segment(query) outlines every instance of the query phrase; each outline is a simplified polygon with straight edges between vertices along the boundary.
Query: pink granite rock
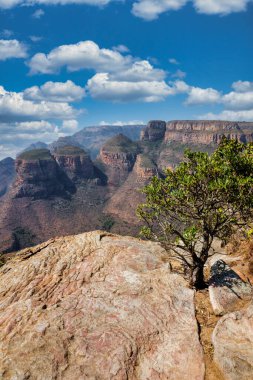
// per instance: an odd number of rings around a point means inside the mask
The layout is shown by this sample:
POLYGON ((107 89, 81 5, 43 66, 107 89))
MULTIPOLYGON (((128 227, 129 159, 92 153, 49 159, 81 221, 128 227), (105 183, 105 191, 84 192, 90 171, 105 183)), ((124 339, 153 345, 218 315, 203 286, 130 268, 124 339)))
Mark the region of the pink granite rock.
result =
POLYGON ((199 342, 194 306, 194 292, 188 288, 184 280, 178 275, 171 273, 166 258, 166 254, 157 244, 128 237, 122 237, 102 232, 93 232, 75 236, 55 239, 34 248, 24 250, 0 269, 0 378, 4 380, 22 380, 26 379, 39 380, 64 379, 69 380, 94 379, 136 379, 204 380, 204 365, 202 348, 199 342))

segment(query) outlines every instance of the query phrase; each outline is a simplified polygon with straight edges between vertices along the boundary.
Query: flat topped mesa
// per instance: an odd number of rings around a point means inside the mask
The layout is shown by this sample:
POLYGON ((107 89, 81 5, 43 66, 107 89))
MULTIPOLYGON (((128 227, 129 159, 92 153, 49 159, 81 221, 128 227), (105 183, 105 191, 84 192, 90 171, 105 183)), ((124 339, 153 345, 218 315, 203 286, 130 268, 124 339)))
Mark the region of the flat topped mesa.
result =
POLYGON ((123 134, 119 134, 115 136, 108 140, 102 148, 103 151, 106 151, 112 153, 125 153, 136 154, 138 151, 138 145, 130 139, 124 135, 123 134))
POLYGON ((15 165, 17 176, 13 188, 15 198, 30 197, 37 199, 46 198, 53 196, 59 196, 66 195, 66 193, 74 191, 74 186, 66 174, 62 171, 54 158, 48 149, 36 149, 34 150, 24 152, 19 155, 16 160, 15 165))
POLYGON ((70 179, 74 180, 81 179, 92 179, 95 175, 95 171, 93 163, 90 158, 87 152, 81 148, 76 146, 67 145, 67 146, 58 147, 53 154, 56 161, 62 170, 64 170, 70 179))

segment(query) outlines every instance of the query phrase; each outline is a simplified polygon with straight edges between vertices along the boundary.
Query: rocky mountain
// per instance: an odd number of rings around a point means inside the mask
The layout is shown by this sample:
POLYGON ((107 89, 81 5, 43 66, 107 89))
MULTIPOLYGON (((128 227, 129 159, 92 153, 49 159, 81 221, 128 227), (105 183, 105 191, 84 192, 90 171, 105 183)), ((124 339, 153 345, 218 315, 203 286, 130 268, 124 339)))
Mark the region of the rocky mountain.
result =
MULTIPOLYGON (((62 144, 51 146, 51 150, 39 149, 23 152, 15 161, 16 174, 12 176, 7 185, 2 180, 5 194, 0 199, 0 251, 7 252, 35 244, 56 236, 68 234, 73 234, 100 228, 110 230, 116 233, 137 235, 139 230, 139 222, 135 214, 136 207, 145 200, 140 190, 147 184, 153 175, 162 176, 165 168, 173 168, 182 160, 185 148, 210 152, 214 150, 223 135, 243 141, 253 141, 253 123, 238 123, 215 121, 179 121, 167 122, 155 120, 150 122, 142 131, 140 140, 134 141, 121 133, 112 137, 101 147, 100 152, 95 161, 79 144, 73 145, 62 144)), ((94 131, 84 140, 80 139, 84 130, 78 138, 79 143, 94 141, 94 131)), ((98 136, 108 135, 108 127, 101 127, 103 131, 98 136)))
POLYGON ((49 145, 51 151, 55 149, 55 148, 67 145, 72 145, 81 147, 88 151, 92 159, 95 159, 99 153, 103 145, 111 138, 118 134, 122 134, 132 140, 135 141, 139 140, 143 125, 126 125, 122 126, 108 125, 101 126, 96 126, 86 127, 79 131, 73 135, 68 137, 62 137, 57 141, 49 145))

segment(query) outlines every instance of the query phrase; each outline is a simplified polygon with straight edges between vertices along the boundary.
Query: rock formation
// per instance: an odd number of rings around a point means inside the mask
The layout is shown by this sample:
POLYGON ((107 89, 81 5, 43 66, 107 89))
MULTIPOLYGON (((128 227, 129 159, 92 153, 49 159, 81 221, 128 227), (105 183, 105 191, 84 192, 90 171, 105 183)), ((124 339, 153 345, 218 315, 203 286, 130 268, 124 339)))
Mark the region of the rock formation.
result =
POLYGON ((0 269, 0 376, 2 380, 19 379, 60 379, 64 380, 83 379, 147 380, 154 379, 189 380, 204 380, 204 365, 202 349, 199 340, 194 305, 194 292, 188 288, 185 282, 179 275, 171 273, 166 259, 166 254, 157 244, 100 232, 94 232, 77 236, 54 239, 34 248, 28 249, 20 252, 0 269))
POLYGON ((144 128, 141 133, 141 140, 144 141, 148 141, 152 142, 164 139, 166 127, 166 122, 164 121, 150 121, 147 126, 147 127, 144 128))
POLYGON ((108 141, 102 148, 100 152, 100 159, 104 168, 105 172, 108 177, 108 185, 118 186, 122 184, 126 179, 130 171, 133 169, 138 151, 138 147, 136 143, 133 142, 125 136, 121 134, 119 134, 108 141))
POLYGON ((213 333, 214 357, 215 362, 222 372, 225 380, 252 380, 253 376, 253 304, 246 309, 229 314, 228 314, 219 321, 213 333))
POLYGON ((0 197, 4 195, 8 190, 11 184, 14 179, 15 175, 15 161, 11 158, 9 157, 0 161, 0 197))
POLYGON ((173 121, 167 123, 166 127, 165 138, 165 142, 172 141, 177 141, 184 144, 186 143, 201 144, 207 145, 212 144, 217 145, 221 140, 223 136, 225 136, 230 139, 236 139, 243 142, 253 142, 253 123, 249 123, 221 121, 173 121))
POLYGON ((67 174, 69 178, 73 180, 84 179, 91 179, 95 177, 95 168, 88 154, 81 148, 73 146, 66 146, 55 149, 53 155, 60 168, 67 174))
POLYGON ((74 191, 74 187, 72 183, 63 171, 58 166, 56 161, 47 149, 39 149, 22 153, 16 160, 15 166, 17 174, 13 189, 14 197, 18 198, 27 197, 31 197, 34 199, 38 199, 47 198, 53 196, 64 196, 74 191))
POLYGON ((237 310, 241 308, 245 302, 253 300, 253 288, 249 283, 245 282, 240 278, 238 274, 233 271, 223 260, 218 260, 212 265, 211 270, 211 277, 209 283, 209 291, 210 299, 215 315, 223 315, 231 311, 237 310))

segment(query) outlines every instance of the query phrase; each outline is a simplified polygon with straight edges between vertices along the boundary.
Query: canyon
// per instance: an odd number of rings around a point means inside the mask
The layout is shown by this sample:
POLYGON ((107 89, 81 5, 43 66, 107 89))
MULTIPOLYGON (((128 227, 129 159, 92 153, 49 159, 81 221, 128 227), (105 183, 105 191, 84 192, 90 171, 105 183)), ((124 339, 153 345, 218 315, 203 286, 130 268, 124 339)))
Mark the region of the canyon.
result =
POLYGON ((86 128, 72 136, 64 138, 46 146, 42 143, 33 144, 15 159, 8 158, 0 162, 0 252, 10 252, 62 235, 79 233, 96 229, 108 229, 114 233, 138 235, 140 224, 135 214, 136 207, 145 200, 141 190, 154 175, 162 176, 166 168, 174 168, 183 158, 185 148, 209 152, 213 151, 223 136, 245 142, 253 142, 253 123, 213 121, 173 121, 169 122, 154 120, 144 126, 106 126, 86 128))

